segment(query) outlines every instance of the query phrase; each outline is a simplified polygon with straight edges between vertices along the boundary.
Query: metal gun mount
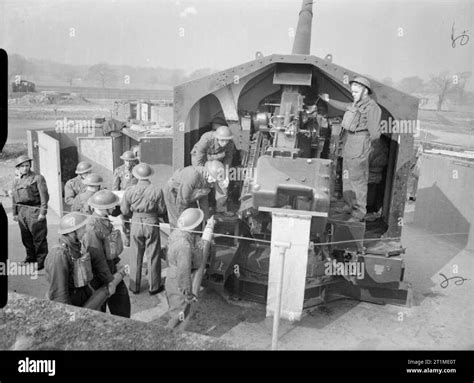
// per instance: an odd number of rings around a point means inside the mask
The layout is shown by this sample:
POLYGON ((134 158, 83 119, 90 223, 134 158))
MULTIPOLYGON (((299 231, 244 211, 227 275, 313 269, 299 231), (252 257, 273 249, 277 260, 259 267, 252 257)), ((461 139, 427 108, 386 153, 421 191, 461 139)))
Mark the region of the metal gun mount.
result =
MULTIPOLYGON (((238 215, 231 217, 218 217, 216 232, 268 240, 272 233, 272 216, 259 208, 279 208, 324 213, 328 217, 312 217, 309 241, 315 243, 308 256, 306 304, 330 300, 332 296, 344 294, 359 299, 379 303, 406 303, 409 289, 404 279, 404 267, 399 241, 387 242, 380 237, 400 237, 402 228, 398 223, 403 214, 406 195, 406 186, 413 150, 413 136, 409 134, 384 134, 389 150, 388 165, 384 171, 382 185, 377 188, 377 199, 382 201, 382 216, 377 222, 348 224, 335 210, 342 202, 342 163, 338 144, 342 112, 334 109, 317 98, 320 93, 329 93, 333 99, 350 102, 352 98, 347 79, 361 75, 333 62, 310 55, 313 0, 303 0, 291 55, 277 54, 258 57, 254 60, 178 86, 174 90, 174 114, 175 126, 173 144, 173 168, 190 165, 190 151, 201 135, 212 128, 212 123, 216 118, 226 121, 234 136, 234 141, 240 155, 232 166, 244 170, 245 178, 231 181, 229 205, 238 215), (364 280, 348 280, 342 277, 325 275, 324 264, 333 259, 344 263, 355 259, 363 263, 366 270, 364 280), (380 238, 380 242, 369 242, 381 248, 371 253, 373 247, 363 242, 365 238, 380 238), (326 242, 341 242, 336 244, 318 245, 326 242)), ((208 284, 221 291, 230 291, 237 296, 264 302, 268 285, 269 246, 245 240, 226 239, 221 237, 216 239, 210 263, 208 284), (241 270, 238 277, 232 271, 236 264, 241 270)), ((413 120, 417 119, 418 99, 371 79, 374 97, 382 109, 382 120, 395 116, 400 119, 413 120)))

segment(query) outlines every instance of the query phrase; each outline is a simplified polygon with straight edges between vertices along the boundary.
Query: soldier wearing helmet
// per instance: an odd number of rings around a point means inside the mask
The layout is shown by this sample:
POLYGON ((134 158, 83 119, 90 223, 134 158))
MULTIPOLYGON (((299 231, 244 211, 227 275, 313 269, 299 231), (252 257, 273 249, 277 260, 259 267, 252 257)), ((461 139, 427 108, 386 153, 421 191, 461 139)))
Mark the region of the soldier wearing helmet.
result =
MULTIPOLYGON (((124 164, 115 169, 113 176, 113 181, 112 190, 117 191, 126 190, 129 186, 136 185, 138 181, 133 174, 133 169, 138 163, 138 158, 134 151, 125 151, 120 158, 124 161, 124 164)), ((123 222, 122 227, 125 237, 125 246, 129 247, 130 243, 130 224, 126 221, 124 217, 121 217, 123 222)))
MULTIPOLYGON (((218 126, 214 131, 208 132, 203 134, 198 142, 194 146, 191 152, 191 163, 195 166, 204 166, 207 161, 216 160, 221 161, 226 169, 231 168, 236 151, 232 133, 228 126, 222 125, 218 126)), ((227 193, 228 195, 228 184, 224 183, 225 184, 217 184, 215 189, 216 211, 226 211, 227 193)))
MULTIPOLYGON (((88 199, 88 203, 94 212, 89 218, 87 226, 87 231, 84 237, 84 246, 87 252, 91 253, 91 259, 102 262, 105 261, 109 268, 94 276, 91 285, 95 290, 106 283, 110 283, 113 279, 113 274, 117 273, 117 264, 121 261, 115 249, 120 248, 121 242, 120 232, 114 229, 109 217, 119 202, 119 197, 109 190, 100 190, 88 199)), ((127 287, 122 280, 117 286, 115 291, 112 291, 110 297, 101 309, 104 313, 107 305, 111 314, 129 318, 131 313, 131 307, 127 287)))
POLYGON ((343 120, 342 125, 344 132, 342 156, 343 160, 343 195, 346 205, 341 209, 337 212, 351 214, 350 221, 363 221, 367 212, 367 200, 369 169, 369 157, 375 142, 380 138, 381 132, 380 122, 381 118, 381 109, 370 96, 372 92, 370 81, 362 77, 357 77, 350 82, 353 99, 353 103, 345 103, 329 99, 327 93, 319 96, 335 108, 346 111, 343 120))
POLYGON ((226 166, 231 166, 233 157, 236 149, 233 140, 233 135, 228 126, 223 125, 216 128, 216 130, 205 133, 201 136, 199 141, 195 144, 191 152, 191 163, 195 166, 204 166, 207 161, 213 160, 217 160, 221 162, 226 166))
POLYGON ((215 160, 206 162, 205 166, 190 166, 176 170, 173 175, 168 181, 164 194, 170 225, 176 227, 178 219, 181 213, 188 208, 193 207, 199 207, 203 210, 206 219, 209 215, 208 195, 217 182, 225 182, 225 170, 224 165, 220 162, 215 160))
POLYGON ((47 235, 47 222, 46 217, 48 205, 49 197, 47 185, 44 177, 31 171, 31 163, 32 159, 25 155, 21 155, 15 162, 16 174, 12 186, 12 191, 11 195, 12 199, 13 219, 19 223, 22 241, 26 249, 26 256, 25 263, 33 262, 38 262, 38 270, 44 269, 44 260, 48 252, 47 235))
POLYGON ((130 280, 129 289, 135 294, 139 293, 140 289, 143 257, 145 254, 148 265, 149 294, 153 295, 162 291, 161 282, 161 262, 160 255, 161 249, 159 223, 159 215, 165 214, 166 208, 162 189, 149 182, 154 173, 153 167, 145 163, 140 163, 133 168, 133 176, 139 180, 137 184, 129 187, 125 192, 120 205, 123 216, 132 220, 131 227, 131 243, 133 252, 130 264, 130 280))
POLYGON ((134 176, 132 170, 137 165, 138 161, 138 157, 131 151, 125 151, 120 157, 124 162, 124 164, 116 168, 113 174, 113 181, 112 190, 118 191, 122 190, 126 190, 129 186, 137 184, 137 180, 134 176))
POLYGON ((88 162, 81 161, 77 164, 75 172, 78 175, 66 182, 64 189, 64 200, 66 204, 72 206, 77 195, 85 191, 86 187, 83 183, 83 181, 87 175, 91 173, 93 166, 88 162))
POLYGON ((92 279, 92 267, 89 255, 82 254, 81 241, 86 231, 87 216, 76 213, 70 213, 61 218, 59 225, 59 232, 60 236, 57 243, 51 250, 46 258, 45 265, 46 278, 49 284, 48 298, 53 301, 82 307, 92 294, 89 284, 92 279), (81 266, 84 266, 82 275, 77 268, 81 266))
POLYGON ((89 198, 93 196, 96 192, 100 190, 103 183, 103 178, 99 174, 93 173, 89 173, 83 181, 83 184, 86 185, 86 190, 76 196, 71 210, 81 212, 87 214, 92 214, 92 210, 88 203, 89 198))
POLYGON ((95 274, 108 271, 108 267, 105 261, 98 260, 92 260, 90 254, 86 252, 82 244, 82 240, 86 232, 86 228, 88 217, 79 213, 75 212, 67 214, 60 220, 58 233, 60 234, 57 244, 52 248, 45 261, 45 269, 47 281, 49 282, 48 298, 53 301, 82 307, 93 293, 90 284, 95 274))
POLYGON ((188 208, 181 213, 177 223, 177 229, 172 230, 168 242, 168 248, 167 257, 168 265, 167 276, 165 284, 166 295, 168 300, 169 310, 162 320, 168 320, 168 327, 183 313, 187 303, 197 300, 192 291, 192 272, 200 267, 202 260, 203 240, 211 241, 214 227, 214 221, 213 217, 209 218, 201 240, 198 234, 191 232, 200 230, 200 226, 204 218, 204 212, 196 208, 188 208))

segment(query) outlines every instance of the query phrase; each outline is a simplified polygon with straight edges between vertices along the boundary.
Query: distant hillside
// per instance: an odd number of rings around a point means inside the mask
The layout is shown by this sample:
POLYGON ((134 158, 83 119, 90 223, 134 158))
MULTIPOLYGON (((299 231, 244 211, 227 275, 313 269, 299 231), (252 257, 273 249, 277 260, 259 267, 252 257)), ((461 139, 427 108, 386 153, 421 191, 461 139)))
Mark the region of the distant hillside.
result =
POLYGON ((93 87, 123 89, 171 89, 176 85, 204 75, 216 72, 218 70, 205 68, 197 70, 190 74, 186 74, 184 70, 159 67, 141 67, 121 66, 104 63, 99 63, 91 66, 63 64, 54 61, 31 58, 26 58, 17 54, 10 54, 9 59, 9 78, 11 82, 18 78, 34 82, 38 85, 80 87, 93 87))

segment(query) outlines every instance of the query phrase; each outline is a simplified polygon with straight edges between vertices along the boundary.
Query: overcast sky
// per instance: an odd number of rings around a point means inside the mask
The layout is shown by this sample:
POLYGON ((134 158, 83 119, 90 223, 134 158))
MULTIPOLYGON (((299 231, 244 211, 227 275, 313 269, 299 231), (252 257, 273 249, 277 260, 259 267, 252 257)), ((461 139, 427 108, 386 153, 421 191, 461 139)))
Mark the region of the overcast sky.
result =
MULTIPOLYGON (((290 29, 295 27, 302 0, 201 0, 197 1, 167 0, 146 1, 142 0, 0 0, 0 46, 10 53, 17 53, 27 57, 49 59, 63 63, 92 64, 100 62, 138 66, 157 66, 182 68, 188 71, 206 67, 224 69, 253 59, 257 50, 266 55, 277 53, 290 53, 292 44, 290 29)), ((335 63, 376 78, 392 77, 396 81, 407 76, 417 75, 425 79, 443 70, 454 72, 473 70, 474 32, 474 0, 433 1, 383 0, 315 0, 311 54, 322 57, 331 52, 335 63), (456 48, 452 48, 451 32, 454 21, 456 37, 466 30, 471 40, 463 46, 457 41, 456 48)), ((474 89, 472 78, 467 88, 474 89)))

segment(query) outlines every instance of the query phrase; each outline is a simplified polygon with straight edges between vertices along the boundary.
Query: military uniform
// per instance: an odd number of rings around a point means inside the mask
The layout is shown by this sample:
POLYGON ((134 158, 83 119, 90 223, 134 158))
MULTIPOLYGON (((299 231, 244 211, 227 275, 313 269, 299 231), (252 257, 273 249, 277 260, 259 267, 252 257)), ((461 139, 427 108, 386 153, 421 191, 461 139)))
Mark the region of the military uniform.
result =
POLYGON ((214 130, 203 134, 198 142, 194 146, 191 152, 191 162, 193 166, 204 166, 207 161, 214 160, 218 160, 228 167, 232 166, 232 162, 236 149, 234 142, 231 139, 226 146, 222 147, 219 145, 214 130))
MULTIPOLYGON (((233 140, 230 140, 226 146, 222 147, 218 144, 218 140, 215 136, 215 132, 211 131, 203 134, 198 142, 194 146, 191 152, 191 164, 195 166, 204 166, 207 161, 213 160, 217 160, 223 163, 227 170, 232 166, 233 160, 236 152, 236 148, 233 140)), ((227 201, 228 187, 221 187, 220 185, 216 185, 215 190, 215 196, 213 193, 213 197, 216 201, 216 211, 225 211, 225 205, 227 201)))
POLYGON ((158 226, 149 226, 159 224, 158 216, 165 213, 166 209, 163 193, 161 189, 153 185, 147 180, 140 180, 136 185, 129 187, 125 192, 121 204, 121 210, 123 215, 127 218, 131 216, 132 221, 131 226, 131 244, 133 252, 130 268, 130 290, 137 294, 140 290, 142 264, 144 255, 147 257, 148 268, 149 292, 155 292, 161 287, 161 265, 160 254, 161 250, 160 235, 160 231, 158 226))
MULTIPOLYGON (((129 187, 137 184, 138 180, 133 176, 132 171, 133 167, 130 169, 126 169, 126 163, 116 168, 113 174, 113 183, 112 190, 116 191, 125 190, 129 187)), ((126 245, 128 246, 130 242, 130 223, 125 221, 124 217, 122 217, 122 227, 126 240, 126 245)))
POLYGON ((334 107, 341 110, 345 110, 354 105, 360 113, 354 132, 346 130, 342 153, 343 161, 343 196, 346 203, 352 210, 352 216, 357 219, 363 219, 366 214, 367 196, 369 173, 369 158, 372 148, 371 143, 380 138, 381 130, 380 124, 381 116, 381 109, 373 99, 368 96, 354 104, 341 102, 329 99, 328 103, 334 107))
POLYGON ((173 230, 170 235, 167 255, 168 267, 165 287, 169 308, 168 314, 171 318, 169 324, 177 319, 184 310, 186 306, 185 296, 182 291, 192 292, 192 272, 200 267, 202 261, 203 255, 202 251, 203 247, 203 241, 199 239, 195 244, 195 236, 188 232, 180 230, 173 230))
POLYGON ((205 168, 200 166, 190 166, 176 170, 168 182, 164 195, 168 214, 169 222, 172 227, 176 227, 178 218, 183 211, 190 207, 198 207, 196 202, 199 202, 199 206, 207 216, 209 212, 208 201, 208 195, 213 186, 206 181, 205 174, 205 168))
MULTIPOLYGON (((101 216, 94 212, 91 216, 87 226, 87 230, 84 236, 83 241, 86 251, 90 253, 92 264, 104 264, 105 261, 109 268, 99 268, 99 272, 95 274, 91 284, 95 290, 103 285, 107 284, 113 280, 113 276, 117 271, 116 264, 121 260, 117 258, 109 261, 107 253, 110 252, 109 241, 109 236, 112 231, 113 226, 108 217, 101 216)), ((106 304, 109 308, 111 314, 129 318, 131 313, 131 306, 127 288, 124 282, 122 281, 117 285, 115 293, 107 300, 106 304)), ((101 311, 105 312, 105 304, 101 311)))
POLYGON ((81 307, 85 304, 92 294, 92 290, 89 285, 76 288, 74 283, 73 272, 73 263, 72 258, 76 259, 81 257, 81 244, 73 242, 71 238, 66 235, 62 235, 58 240, 58 244, 52 248, 45 261, 45 268, 46 278, 49 283, 49 289, 47 294, 48 298, 53 301, 81 307))
POLYGON ((13 216, 18 218, 22 241, 26 249, 26 262, 38 262, 38 268, 42 269, 44 264, 44 260, 48 252, 47 235, 47 221, 45 217, 42 221, 37 219, 40 214, 46 216, 47 212, 49 197, 46 181, 42 175, 30 171, 22 176, 16 176, 13 182, 12 191, 12 198, 13 216))
POLYGON ((113 181, 112 190, 116 191, 125 190, 130 186, 137 184, 138 180, 133 176, 132 171, 133 167, 128 170, 125 163, 114 170, 113 177, 113 181))
POLYGON ((83 193, 86 189, 86 185, 84 185, 83 180, 81 175, 77 175, 77 176, 73 178, 66 182, 64 189, 64 199, 65 203, 71 206, 74 204, 74 200, 78 194, 83 193))
POLYGON ((92 214, 92 210, 88 203, 89 198, 93 196, 96 192, 94 191, 89 190, 85 190, 85 191, 76 196, 72 205, 71 210, 71 211, 75 211, 87 214, 92 214))

